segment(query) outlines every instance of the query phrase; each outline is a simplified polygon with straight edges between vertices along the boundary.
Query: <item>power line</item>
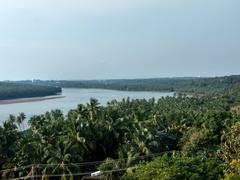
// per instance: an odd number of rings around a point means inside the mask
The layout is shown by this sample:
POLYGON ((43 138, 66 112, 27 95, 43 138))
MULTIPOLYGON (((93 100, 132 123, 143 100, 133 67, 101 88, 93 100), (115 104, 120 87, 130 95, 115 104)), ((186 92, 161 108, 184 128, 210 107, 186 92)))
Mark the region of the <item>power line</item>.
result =
MULTIPOLYGON (((9 169, 1 171, 1 172, 5 173, 5 174, 13 171, 14 169, 14 172, 18 171, 22 169, 32 168, 33 167, 36 169, 52 167, 59 166, 63 165, 63 167, 67 167, 74 166, 72 167, 90 166, 95 166, 104 162, 105 163, 112 164, 122 160, 128 160, 128 158, 121 158, 117 159, 113 159, 109 162, 106 162, 106 160, 102 161, 98 161, 84 162, 78 163, 60 164, 39 164, 37 165, 33 164, 16 168, 9 169)), ((164 151, 166 152, 156 153, 150 154, 148 155, 133 157, 132 160, 138 160, 136 159, 142 160, 145 158, 149 157, 153 157, 161 155, 167 153, 172 153, 176 151, 164 151)), ((66 174, 59 174, 53 175, 55 174, 45 175, 48 177, 57 177, 65 175, 66 176, 82 176, 90 174, 94 172, 82 172, 84 173, 66 174)), ((123 169, 119 169, 103 171, 102 173, 109 173, 114 172, 127 170, 129 168, 125 168, 123 169)), ((17 178, 13 178, 10 180, 20 180, 25 178, 27 177, 21 177, 17 178)), ((44 175, 35 175, 30 177, 28 178, 41 177, 44 175)), ((133 169, 137 167, 131 167, 133 169)))
MULTIPOLYGON (((100 164, 107 161, 105 160, 101 161, 93 161, 89 162, 75 163, 64 164, 64 166, 68 167, 71 166, 77 166, 81 167, 79 166, 94 165, 100 164)), ((173 151, 168 151, 163 153, 155 153, 147 155, 134 157, 131 159, 139 159, 147 157, 152 157, 160 155, 168 152, 172 152, 173 151)), ((38 166, 45 166, 43 167, 50 166, 48 167, 54 166, 63 165, 61 164, 38 164, 38 166)), ((121 158, 117 159, 112 159, 112 161, 115 161, 128 160, 128 158, 121 158)))
MULTIPOLYGON (((78 173, 66 174, 55 174, 55 175, 53 174, 45 175, 47 177, 54 177, 69 176, 81 176, 90 175, 95 172, 95 171, 93 172, 78 173)), ((124 168, 120 169, 110 170, 101 171, 102 174, 107 173, 118 172, 125 171, 129 168, 124 168)), ((28 176, 25 177, 13 178, 7 180, 19 180, 23 179, 28 178, 28 176)), ((44 175, 33 175, 35 176, 29 176, 30 179, 31 178, 39 178, 43 176, 44 175)), ((136 167, 131 167, 131 169, 136 169, 136 167)))
MULTIPOLYGON (((80 173, 66 174, 54 174, 56 175, 53 174, 45 175, 47 177, 60 177, 64 175, 65 176, 80 176, 89 175, 94 172, 86 172, 84 173, 80 173)), ((38 178, 44 176, 44 175, 35 175, 33 176, 29 176, 16 178, 7 179, 10 180, 19 180, 27 178, 38 178)))
MULTIPOLYGON (((24 169, 31 168, 34 166, 36 167, 34 168, 45 167, 51 167, 64 165, 62 166, 67 167, 77 167, 95 165, 100 164, 104 162, 106 162, 106 160, 102 160, 104 161, 93 161, 77 163, 60 164, 32 164, 24 166, 21 166, 17 168, 13 168, 2 170, 0 172, 2 173, 7 172, 16 171, 24 169)), ((133 160, 137 159, 141 159, 147 157, 152 157, 160 155, 167 153, 175 152, 173 151, 166 151, 164 152, 158 153, 154 153, 147 155, 134 157, 132 158, 133 160)), ((128 160, 128 158, 120 158, 118 159, 112 159, 112 161, 128 160)), ((109 164, 115 162, 108 162, 109 164)))

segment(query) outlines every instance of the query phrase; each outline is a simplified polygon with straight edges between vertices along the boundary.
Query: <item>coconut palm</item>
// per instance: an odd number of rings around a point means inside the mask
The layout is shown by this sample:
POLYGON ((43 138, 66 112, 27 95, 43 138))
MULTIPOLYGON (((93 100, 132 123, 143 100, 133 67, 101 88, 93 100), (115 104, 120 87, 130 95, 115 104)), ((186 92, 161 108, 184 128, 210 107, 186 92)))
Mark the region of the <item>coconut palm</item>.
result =
POLYGON ((16 117, 16 123, 17 123, 20 130, 20 131, 23 130, 23 129, 22 125, 25 119, 26 119, 26 115, 22 112, 16 117))

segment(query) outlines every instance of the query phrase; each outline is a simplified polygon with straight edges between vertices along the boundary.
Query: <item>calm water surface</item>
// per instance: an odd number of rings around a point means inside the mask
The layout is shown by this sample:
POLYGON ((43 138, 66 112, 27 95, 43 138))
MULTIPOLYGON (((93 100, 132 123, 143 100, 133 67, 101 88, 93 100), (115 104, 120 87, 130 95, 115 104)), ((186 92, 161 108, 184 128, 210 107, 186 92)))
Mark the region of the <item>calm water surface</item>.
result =
POLYGON ((109 90, 97 89, 87 89, 63 88, 62 96, 66 96, 64 98, 54 99, 42 101, 34 102, 29 102, 12 104, 8 104, 0 105, 0 123, 8 118, 10 113, 11 114, 17 115, 21 112, 23 112, 27 115, 27 119, 33 115, 38 115, 54 109, 58 109, 62 110, 65 114, 71 109, 75 108, 78 104, 82 103, 84 104, 88 102, 90 98, 96 98, 102 105, 106 105, 106 103, 110 101, 115 99, 117 100, 121 100, 128 97, 132 99, 149 99, 153 97, 157 99, 162 97, 169 96, 173 96, 173 93, 153 92, 134 92, 109 90))

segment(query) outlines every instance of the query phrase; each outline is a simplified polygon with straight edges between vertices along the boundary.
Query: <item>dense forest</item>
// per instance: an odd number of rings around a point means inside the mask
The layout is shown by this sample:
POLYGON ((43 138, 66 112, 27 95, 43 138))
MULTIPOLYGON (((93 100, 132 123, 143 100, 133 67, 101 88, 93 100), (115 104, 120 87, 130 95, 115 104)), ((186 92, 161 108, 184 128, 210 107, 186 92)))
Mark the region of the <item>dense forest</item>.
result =
MULTIPOLYGON (((226 96, 232 95, 234 94, 233 98, 238 98, 240 94, 239 92, 240 82, 240 75, 231 75, 233 76, 213 77, 209 77, 203 78, 195 77, 163 78, 141 79, 129 79, 107 80, 78 80, 74 81, 68 80, 61 80, 57 81, 53 80, 49 80, 45 81, 41 80, 36 80, 14 81, 7 84, 14 84, 11 86, 18 86, 20 88, 13 92, 8 92, 12 96, 19 93, 19 90, 26 89, 29 93, 29 97, 38 95, 41 96, 39 92, 46 93, 47 91, 53 93, 57 93, 61 91, 60 88, 94 88, 107 89, 129 91, 156 91, 175 92, 179 94, 187 94, 201 96, 199 95, 210 96, 214 96, 216 97, 222 94, 226 96), (33 89, 31 88, 35 88, 33 91, 28 89, 33 89), (26 85, 34 85, 29 87, 26 85), (21 86, 22 84, 25 88, 21 86), (36 94, 33 93, 36 92, 36 94)), ((3 81, 0 85, 1 91, 8 91, 4 86, 3 81)), ((25 96, 28 94, 27 92, 25 96)))
POLYGON ((62 92, 60 87, 52 86, 35 85, 27 83, 26 84, 22 83, 4 82, 0 82, 0 100, 13 99, 20 98, 37 97, 53 95, 56 95, 62 92))
POLYGON ((136 79, 102 80, 90 80, 68 81, 63 80, 57 81, 43 81, 39 80, 29 81, 19 81, 16 83, 24 83, 37 85, 52 86, 57 86, 65 88, 96 88, 109 89, 129 91, 161 91, 176 92, 196 94, 218 94, 221 92, 230 91, 228 90, 234 91, 238 91, 240 84, 240 75, 234 75, 230 76, 201 78, 194 77, 176 78, 163 78, 141 79, 136 79))
POLYGON ((117 90, 140 91, 180 91, 195 92, 195 91, 199 92, 207 90, 212 89, 213 91, 226 89, 226 88, 240 85, 240 75, 233 75, 231 76, 216 77, 212 77, 200 78, 195 77, 163 78, 141 79, 128 79, 106 80, 83 80, 73 81, 67 80, 53 81, 55 80, 47 81, 38 80, 30 81, 16 81, 19 83, 25 83, 39 85, 43 85, 58 86, 68 88, 92 88, 113 89, 117 90))
POLYGON ((240 179, 240 124, 239 75, 219 78, 205 79, 188 79, 180 81, 191 81, 188 87, 195 85, 194 96, 185 96, 191 91, 181 91, 184 93, 177 93, 175 97, 164 97, 160 99, 138 99, 134 100, 126 99, 119 101, 113 100, 105 106, 100 105, 96 99, 92 99, 86 104, 80 104, 74 109, 70 110, 66 116, 59 110, 51 110, 45 114, 31 117, 28 123, 28 128, 24 127, 25 116, 23 112, 16 117, 11 115, 0 128, 0 173, 1 179, 17 178, 22 179, 81 179, 89 175, 93 172, 99 171, 101 179, 138 179, 142 180, 149 179, 177 180, 182 179, 224 179, 228 180, 235 179, 240 179), (199 89, 195 88, 199 85, 199 89))

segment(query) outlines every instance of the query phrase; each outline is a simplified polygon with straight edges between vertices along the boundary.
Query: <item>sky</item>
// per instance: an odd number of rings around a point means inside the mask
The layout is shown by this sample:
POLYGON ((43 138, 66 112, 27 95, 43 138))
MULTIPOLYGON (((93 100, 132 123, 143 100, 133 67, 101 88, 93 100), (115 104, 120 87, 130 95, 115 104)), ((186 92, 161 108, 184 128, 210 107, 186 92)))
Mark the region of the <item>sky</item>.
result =
POLYGON ((240 74, 240 0, 234 0, 107 0, 0 0, 0 80, 43 79, 63 79, 67 80, 94 79, 141 78, 162 77, 211 76, 218 76, 234 74, 240 74))

